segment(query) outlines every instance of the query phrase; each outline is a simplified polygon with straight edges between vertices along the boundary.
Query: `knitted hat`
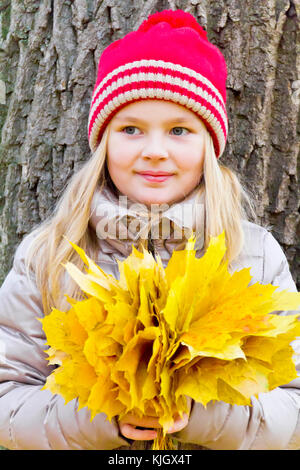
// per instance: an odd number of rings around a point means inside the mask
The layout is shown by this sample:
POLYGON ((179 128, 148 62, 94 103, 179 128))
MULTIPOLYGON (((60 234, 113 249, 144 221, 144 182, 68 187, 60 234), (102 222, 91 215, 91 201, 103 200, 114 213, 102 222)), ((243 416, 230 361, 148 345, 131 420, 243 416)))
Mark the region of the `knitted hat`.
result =
POLYGON ((132 102, 147 99, 161 99, 174 102, 187 108, 196 113, 204 122, 213 140, 216 156, 220 157, 224 150, 228 131, 227 116, 225 105, 226 99, 226 80, 227 72, 225 60, 219 49, 208 41, 207 34, 192 15, 181 10, 165 10, 149 16, 136 31, 130 32, 122 38, 110 44, 102 53, 99 64, 97 78, 93 94, 89 117, 88 131, 90 148, 95 151, 107 124, 120 109, 132 102))

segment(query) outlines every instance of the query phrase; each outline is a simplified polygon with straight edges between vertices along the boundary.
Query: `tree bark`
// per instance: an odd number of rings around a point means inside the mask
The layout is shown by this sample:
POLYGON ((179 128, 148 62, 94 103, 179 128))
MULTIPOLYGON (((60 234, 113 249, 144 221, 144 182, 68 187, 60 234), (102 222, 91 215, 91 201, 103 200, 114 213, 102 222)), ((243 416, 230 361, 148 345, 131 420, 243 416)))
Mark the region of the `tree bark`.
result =
POLYGON ((50 214, 68 179, 90 155, 87 136, 87 120, 99 57, 105 47, 138 26, 150 14, 166 8, 175 9, 180 8, 191 13, 207 30, 209 39, 222 50, 228 64, 227 105, 229 117, 229 138, 222 161, 237 172, 243 184, 255 200, 259 223, 270 228, 287 255, 294 278, 299 283, 299 197, 298 180, 300 77, 299 34, 300 5, 298 0, 230 0, 142 1, 102 0, 12 0, 0 2, 0 124, 2 131, 0 156, 0 285, 11 267, 14 251, 24 236, 39 222, 50 214))

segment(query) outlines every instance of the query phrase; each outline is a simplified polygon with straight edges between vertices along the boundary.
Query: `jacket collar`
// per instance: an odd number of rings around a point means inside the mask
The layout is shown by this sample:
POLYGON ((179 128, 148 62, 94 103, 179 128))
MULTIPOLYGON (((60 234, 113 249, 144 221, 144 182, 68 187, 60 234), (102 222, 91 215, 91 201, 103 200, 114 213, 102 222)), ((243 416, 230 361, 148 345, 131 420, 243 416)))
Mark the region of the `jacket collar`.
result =
POLYGON ((147 240, 151 238, 155 251, 158 252, 163 261, 168 261, 173 250, 183 249, 189 237, 193 232, 197 235, 194 249, 198 250, 203 247, 204 235, 204 194, 199 194, 198 186, 181 201, 170 206, 164 205, 153 205, 149 208, 142 204, 137 203, 122 195, 118 196, 109 185, 105 184, 101 190, 98 186, 94 193, 91 205, 91 213, 89 223, 97 235, 99 247, 107 253, 113 253, 118 252, 126 257, 132 252, 132 245, 139 249, 141 243, 148 247, 147 240))

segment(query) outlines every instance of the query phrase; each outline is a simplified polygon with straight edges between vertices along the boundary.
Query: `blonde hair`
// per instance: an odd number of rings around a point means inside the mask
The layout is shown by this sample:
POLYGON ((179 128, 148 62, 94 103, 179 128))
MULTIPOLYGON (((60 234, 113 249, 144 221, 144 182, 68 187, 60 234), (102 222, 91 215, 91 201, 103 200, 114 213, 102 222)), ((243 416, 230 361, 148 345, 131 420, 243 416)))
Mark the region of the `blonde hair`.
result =
POLYGON ((249 195, 242 186, 236 174, 217 160, 212 139, 209 133, 205 131, 205 154, 203 174, 203 179, 201 187, 205 192, 205 247, 207 247, 210 237, 219 235, 225 229, 227 251, 225 256, 230 262, 237 258, 243 247, 244 241, 244 234, 242 226, 242 220, 250 217, 255 220, 255 212, 252 201, 249 195))
MULTIPOLYGON (((83 269, 83 263, 66 238, 79 246, 93 259, 97 259, 97 238, 95 232, 88 226, 93 195, 97 187, 101 190, 106 182, 105 169, 106 154, 109 126, 108 124, 100 143, 93 155, 69 181, 65 191, 57 203, 52 215, 38 226, 32 233, 33 239, 26 255, 25 265, 28 277, 33 273, 36 284, 41 293, 44 313, 48 315, 53 307, 65 310, 70 307, 64 294, 78 300, 82 299, 83 295, 76 283, 67 274, 62 264, 70 261, 77 265, 79 269, 83 269)), ((244 215, 242 207, 242 198, 247 198, 237 178, 231 170, 219 164, 216 158, 213 144, 209 133, 205 132, 206 139, 205 150, 204 174, 199 189, 199 193, 205 190, 205 247, 211 236, 215 236, 225 230, 227 241, 227 256, 230 261, 237 257, 243 246, 243 240, 242 219, 244 215)))
POLYGON ((62 292, 63 276, 67 276, 63 264, 70 261, 83 269, 83 263, 68 241, 69 240, 82 248, 93 259, 97 252, 97 243, 96 236, 88 226, 92 199, 95 189, 99 185, 100 191, 105 182, 104 167, 106 154, 108 127, 104 133, 101 141, 93 155, 70 179, 64 193, 58 201, 52 215, 38 226, 32 233, 33 239, 26 254, 25 264, 28 277, 32 275, 30 271, 34 273, 35 281, 41 293, 43 306, 45 314, 49 313, 54 306, 61 309, 68 308, 69 304, 62 294, 67 294, 78 300, 82 298, 81 291, 72 279, 68 278, 64 292, 62 292))

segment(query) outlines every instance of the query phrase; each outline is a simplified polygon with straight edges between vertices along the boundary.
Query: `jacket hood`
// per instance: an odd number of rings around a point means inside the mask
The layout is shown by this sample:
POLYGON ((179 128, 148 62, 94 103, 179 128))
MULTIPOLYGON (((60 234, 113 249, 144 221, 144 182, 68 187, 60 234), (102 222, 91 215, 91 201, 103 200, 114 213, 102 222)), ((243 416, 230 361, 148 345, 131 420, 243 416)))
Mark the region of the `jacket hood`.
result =
POLYGON ((116 194, 107 183, 102 189, 98 187, 94 193, 91 205, 91 213, 89 223, 96 233, 101 249, 107 252, 113 252, 117 251, 126 257, 132 252, 132 245, 139 249, 141 243, 147 248, 150 241, 163 260, 167 260, 174 249, 183 249, 188 238, 194 232, 196 236, 195 250, 202 249, 204 240, 204 191, 200 195, 198 186, 182 200, 169 206, 165 204, 153 204, 150 208, 143 204, 132 201, 126 196, 116 194))

